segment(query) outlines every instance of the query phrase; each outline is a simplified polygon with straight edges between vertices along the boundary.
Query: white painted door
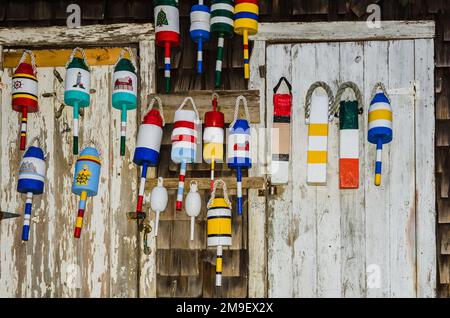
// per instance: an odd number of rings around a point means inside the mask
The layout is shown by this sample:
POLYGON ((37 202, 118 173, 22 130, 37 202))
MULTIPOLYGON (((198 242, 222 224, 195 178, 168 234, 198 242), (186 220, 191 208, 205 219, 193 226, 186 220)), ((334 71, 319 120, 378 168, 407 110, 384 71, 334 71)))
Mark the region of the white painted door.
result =
POLYGON ((272 127, 273 109, 273 89, 281 76, 285 76, 293 85, 292 150, 289 171, 290 179, 287 185, 278 187, 277 195, 268 197, 268 283, 269 297, 431 297, 435 295, 435 249, 434 138, 434 40, 400 40, 391 41, 289 44, 267 45, 267 59, 266 98, 268 127, 272 127), (358 84, 364 96, 364 115, 360 116, 360 184, 358 190, 339 190, 339 126, 336 118, 329 127, 327 186, 309 186, 306 182, 307 127, 304 114, 305 95, 310 85, 317 81, 328 82, 335 94, 340 83, 352 81, 358 84), (380 81, 385 84, 391 97, 394 117, 394 139, 383 152, 383 179, 381 188, 374 185, 375 145, 367 143, 367 112, 373 86, 380 81))

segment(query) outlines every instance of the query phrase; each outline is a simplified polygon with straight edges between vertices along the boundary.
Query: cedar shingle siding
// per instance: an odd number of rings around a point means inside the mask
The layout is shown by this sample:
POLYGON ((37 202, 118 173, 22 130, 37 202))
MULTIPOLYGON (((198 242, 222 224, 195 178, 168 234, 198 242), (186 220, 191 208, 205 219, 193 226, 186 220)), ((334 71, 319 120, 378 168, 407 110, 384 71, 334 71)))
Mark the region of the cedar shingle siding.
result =
MULTIPOLYGON (((368 4, 377 3, 382 7, 382 20, 435 20, 437 29, 436 50, 436 179, 438 218, 438 228, 439 296, 450 298, 450 113, 450 0, 331 0, 260 0, 261 21, 327 21, 364 20, 367 15, 365 11, 368 4)), ((153 10, 150 0, 80 0, 1 0, 0 5, 0 27, 65 25, 67 4, 76 3, 82 7, 82 24, 103 24, 125 22, 153 22, 153 10)), ((205 50, 205 73, 202 77, 195 74, 195 52, 192 41, 188 40, 189 11, 193 1, 180 0, 181 27, 183 39, 181 48, 174 51, 174 91, 182 91, 193 89, 211 89, 215 57, 215 45, 208 44, 205 50)), ((242 75, 241 39, 234 39, 233 44, 227 46, 224 60, 223 89, 241 89, 245 87, 242 75)), ((160 73, 163 73, 163 58, 157 58, 160 73)), ((160 262, 170 258, 170 255, 162 255, 160 262)), ((159 76, 157 81, 162 81, 164 76, 159 76)), ((162 87, 162 83, 158 83, 158 87, 162 87)), ((238 258, 239 253, 233 251, 238 258)))

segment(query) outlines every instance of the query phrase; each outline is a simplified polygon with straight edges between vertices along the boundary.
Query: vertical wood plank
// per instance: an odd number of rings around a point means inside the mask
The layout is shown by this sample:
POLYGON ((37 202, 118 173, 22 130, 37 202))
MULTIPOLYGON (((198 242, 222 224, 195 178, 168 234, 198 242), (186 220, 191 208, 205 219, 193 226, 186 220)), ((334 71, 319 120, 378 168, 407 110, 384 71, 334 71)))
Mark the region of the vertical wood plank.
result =
MULTIPOLYGON (((364 148, 366 143, 364 138, 366 127, 366 123, 363 116, 359 116, 359 149, 360 153, 359 164, 359 188, 355 190, 340 190, 341 228, 341 288, 343 297, 358 298, 364 297, 366 288, 365 279, 365 220, 364 197, 364 181, 366 177, 365 173, 364 148)), ((354 42, 340 44, 340 84, 348 81, 352 81, 357 84, 363 93, 364 87, 364 52, 362 43, 354 42)), ((344 99, 349 96, 346 92, 344 99)), ((350 96, 355 96, 352 92, 350 96)), ((367 100, 363 96, 363 101, 367 100)))
POLYGON ((436 297, 436 250, 430 246, 435 246, 436 238, 436 233, 435 224, 436 220, 435 191, 435 147, 435 133, 434 90, 434 40, 415 40, 415 82, 416 86, 415 127, 416 144, 415 161, 416 178, 415 182, 416 192, 416 225, 417 263, 417 297, 436 297))
MULTIPOLYGON (((268 233, 271 238, 268 244, 268 269, 269 291, 269 297, 293 297, 292 263, 293 243, 291 234, 292 212, 292 179, 288 185, 278 187, 279 194, 276 197, 269 199, 268 212, 268 233)), ((269 62, 267 65, 267 74, 270 74, 267 79, 266 103, 267 107, 266 117, 267 127, 272 127, 273 121, 273 88, 277 83, 280 77, 284 76, 291 82, 292 63, 291 56, 291 45, 270 45, 267 49, 267 57, 269 62)), ((268 144, 271 145, 271 134, 268 134, 268 144)), ((268 158, 268 167, 271 167, 271 158, 268 158)), ((273 149, 268 145, 267 149, 273 149)))
POLYGON ((306 178, 307 156, 306 157, 308 127, 305 123, 305 97, 309 88, 317 79, 316 66, 315 46, 310 44, 295 44, 292 50, 292 83, 293 91, 292 128, 292 164, 292 173, 293 195, 292 201, 293 207, 293 220, 292 225, 294 229, 293 274, 294 297, 317 297, 317 230, 316 207, 316 197, 317 191, 316 187, 309 186, 306 182, 306 178), (295 106, 300 104, 300 108, 295 106))
MULTIPOLYGON (((341 297, 341 274, 340 270, 341 256, 340 250, 341 244, 340 225, 339 175, 337 174, 339 163, 339 129, 336 119, 329 124, 328 147, 328 157, 327 180, 326 186, 317 186, 316 206, 317 220, 317 263, 318 265, 317 276, 318 297, 341 297)), ((339 44, 335 43, 322 43, 316 45, 316 68, 317 80, 324 81, 329 84, 334 93, 337 91, 337 82, 339 74, 339 44)))
MULTIPOLYGON (((248 229, 248 245, 249 261, 248 266, 249 270, 248 277, 248 297, 255 298, 267 297, 267 264, 266 223, 266 196, 258 196, 258 190, 248 190, 248 229)), ((255 41, 254 44, 250 61, 251 77, 249 83, 249 89, 259 89, 260 93, 260 123, 251 125, 252 130, 252 151, 253 165, 249 172, 250 177, 262 176, 265 175, 265 153, 266 147, 264 126, 265 128, 265 75, 260 73, 260 66, 266 66, 266 45, 265 41, 255 41)))
POLYGON ((414 98, 414 41, 391 41, 389 48, 389 90, 401 90, 397 93, 391 92, 393 115, 394 119, 393 124, 394 138, 390 146, 390 155, 388 159, 391 163, 390 175, 386 176, 390 183, 389 195, 390 199, 389 209, 390 213, 389 223, 391 282, 391 297, 415 297, 416 275, 416 269, 415 264, 416 260, 415 221, 415 146, 414 133, 415 129, 414 98))

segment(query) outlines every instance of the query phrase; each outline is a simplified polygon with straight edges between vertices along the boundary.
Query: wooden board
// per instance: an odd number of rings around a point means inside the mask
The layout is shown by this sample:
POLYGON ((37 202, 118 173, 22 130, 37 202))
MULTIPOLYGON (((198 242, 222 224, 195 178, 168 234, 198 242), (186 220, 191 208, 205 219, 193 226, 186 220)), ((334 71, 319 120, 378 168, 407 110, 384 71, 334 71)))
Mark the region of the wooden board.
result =
MULTIPOLYGON (((262 177, 243 177, 242 184, 243 189, 265 189, 265 179, 262 177)), ((197 181, 199 190, 210 190, 210 178, 185 178, 185 192, 188 192, 190 189, 190 182, 194 180, 197 181)), ((164 178, 164 186, 168 189, 177 189, 179 180, 176 178, 164 178)), ((226 184, 228 189, 237 189, 236 178, 229 177, 227 178, 221 178, 226 184)), ((158 181, 157 179, 148 179, 146 185, 146 190, 149 191, 157 185, 158 181)))

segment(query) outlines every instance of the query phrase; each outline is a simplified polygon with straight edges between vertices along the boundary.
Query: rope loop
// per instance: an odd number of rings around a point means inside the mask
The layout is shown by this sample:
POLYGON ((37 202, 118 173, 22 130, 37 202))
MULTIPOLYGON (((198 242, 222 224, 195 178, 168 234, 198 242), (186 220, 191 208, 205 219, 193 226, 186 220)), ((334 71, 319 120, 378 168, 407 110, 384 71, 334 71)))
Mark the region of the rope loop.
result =
POLYGON ((20 60, 19 61, 18 66, 24 62, 26 61, 27 56, 29 56, 31 64, 34 74, 35 76, 37 73, 37 68, 35 59, 35 55, 34 55, 33 51, 29 50, 24 50, 20 60))
POLYGON ((91 69, 88 63, 85 51, 81 48, 80 47, 76 47, 72 52, 67 63, 66 64, 66 68, 68 67, 70 63, 76 55, 78 53, 80 53, 85 63, 89 70, 90 71, 91 69))
POLYGON ((163 107, 162 101, 160 97, 156 96, 154 96, 151 100, 146 112, 147 113, 152 109, 153 109, 155 102, 159 103, 158 104, 159 111, 163 121, 163 128, 165 125, 165 121, 163 107))
POLYGON ((324 89, 328 95, 329 103, 328 113, 330 123, 333 119, 334 114, 333 112, 334 98, 333 93, 330 86, 326 83, 322 81, 318 81, 318 82, 313 83, 309 89, 306 95, 305 106, 305 115, 306 123, 309 124, 309 121, 311 109, 311 104, 312 96, 315 90, 320 87, 324 89))
POLYGON ((217 179, 214 183, 213 191, 211 192, 211 196, 209 202, 208 200, 207 208, 210 208, 214 199, 215 199, 216 191, 218 186, 222 186, 222 187, 224 198, 224 199, 230 209, 232 205, 229 199, 227 189, 226 183, 221 179, 217 179))
POLYGON ((384 91, 383 92, 389 101, 389 103, 391 103, 391 99, 387 92, 385 85, 381 82, 377 82, 374 87, 372 91, 371 99, 370 100, 372 101, 377 93, 378 90, 384 91))
POLYGON ((189 100, 192 106, 194 111, 195 111, 197 118, 198 121, 200 119, 199 115, 195 102, 193 98, 189 96, 190 97, 186 97, 181 105, 178 109, 178 110, 182 110, 187 104, 187 103, 189 100))
POLYGON ((45 149, 43 149, 41 141, 39 137, 37 136, 36 136, 29 142, 28 149, 31 145, 32 146, 35 144, 45 152, 45 149))
POLYGON ((353 82, 349 81, 340 85, 336 94, 334 106, 333 106, 331 115, 337 114, 339 112, 340 104, 341 99, 346 89, 352 89, 354 93, 360 109, 364 109, 363 102, 363 98, 360 90, 358 86, 353 82))
POLYGON ((241 101, 244 107, 246 119, 250 124, 250 116, 248 108, 248 103, 246 98, 242 95, 240 95, 236 100, 235 106, 234 117, 233 121, 230 125, 230 127, 233 127, 238 118, 241 101))
POLYGON ((130 60, 132 64, 135 69, 135 71, 137 71, 136 60, 133 52, 131 48, 129 47, 124 47, 121 51, 118 59, 116 62, 115 66, 117 66, 117 65, 121 59, 125 58, 125 53, 128 53, 129 59, 130 60))
POLYGON ((85 149, 86 147, 90 147, 92 146, 97 150, 99 154, 99 158, 101 159, 102 155, 102 151, 101 153, 100 148, 98 142, 91 138, 87 141, 88 142, 83 143, 83 145, 81 149, 85 149))
POLYGON ((158 185, 157 183, 158 187, 163 187, 164 181, 163 177, 159 177, 158 180, 158 185))

